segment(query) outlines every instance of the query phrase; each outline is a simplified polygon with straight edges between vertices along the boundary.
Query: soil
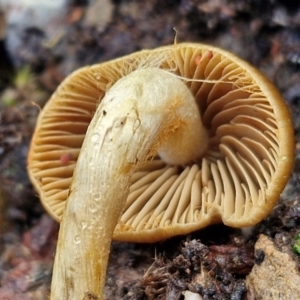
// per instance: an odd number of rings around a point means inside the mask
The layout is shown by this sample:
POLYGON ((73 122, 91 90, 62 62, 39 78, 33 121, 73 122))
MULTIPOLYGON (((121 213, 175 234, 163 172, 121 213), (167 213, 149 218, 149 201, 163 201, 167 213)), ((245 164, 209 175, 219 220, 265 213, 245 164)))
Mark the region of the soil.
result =
MULTIPOLYGON (((262 71, 278 87, 291 111, 295 130, 295 163, 293 172, 287 185, 272 213, 258 225, 248 230, 240 230, 229 228, 221 224, 211 226, 198 232, 154 244, 138 244, 113 242, 105 291, 106 299, 168 299, 172 300, 193 299, 268 299, 253 278, 252 271, 272 265, 271 272, 282 278, 289 278, 290 273, 272 259, 283 254, 286 262, 293 265, 295 283, 290 287, 287 280, 283 286, 290 290, 290 294, 278 283, 278 289, 272 284, 273 299, 297 299, 296 286, 300 286, 300 195, 300 180, 300 3, 288 0, 201 0, 130 1, 120 0, 92 1, 84 0, 57 1, 60 17, 50 17, 46 22, 25 23, 18 27, 11 18, 15 14, 28 13, 25 1, 0 2, 0 91, 0 266, 0 299, 48 299, 53 261, 59 225, 49 217, 42 207, 27 175, 26 158, 37 115, 51 94, 66 75, 81 66, 111 59, 137 50, 172 44, 176 35, 178 42, 190 41, 211 44, 228 50, 247 60, 262 71), (268 239, 266 249, 262 244, 261 239, 268 239)), ((44 8, 37 5, 30 9, 33 15, 44 8)), ((24 14, 17 20, 23 20, 24 14)))

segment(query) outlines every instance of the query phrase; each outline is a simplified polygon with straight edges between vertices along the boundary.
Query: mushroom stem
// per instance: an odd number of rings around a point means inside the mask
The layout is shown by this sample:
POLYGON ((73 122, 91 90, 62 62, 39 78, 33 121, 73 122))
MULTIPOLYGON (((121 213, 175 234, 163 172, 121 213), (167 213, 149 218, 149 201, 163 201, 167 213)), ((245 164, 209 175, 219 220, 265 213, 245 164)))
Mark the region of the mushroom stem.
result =
POLYGON ((102 299, 108 258, 114 229, 119 220, 129 192, 131 176, 140 164, 159 153, 167 162, 175 164, 185 164, 199 159, 199 155, 205 151, 207 139, 206 131, 201 123, 201 119, 197 105, 191 93, 182 80, 170 73, 157 68, 144 68, 133 72, 116 82, 107 93, 98 108, 88 129, 78 160, 74 173, 68 200, 61 224, 54 266, 51 293, 51 300, 102 299))

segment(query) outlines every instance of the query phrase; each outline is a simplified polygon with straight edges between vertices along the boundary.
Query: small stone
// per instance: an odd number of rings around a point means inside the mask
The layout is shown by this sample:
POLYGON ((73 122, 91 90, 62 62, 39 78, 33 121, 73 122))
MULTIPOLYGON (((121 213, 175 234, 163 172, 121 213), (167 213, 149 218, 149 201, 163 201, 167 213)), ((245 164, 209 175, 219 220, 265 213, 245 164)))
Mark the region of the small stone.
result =
POLYGON ((202 300, 202 297, 197 293, 193 293, 189 291, 185 291, 181 294, 183 294, 185 298, 185 300, 202 300))
POLYGON ((247 285, 249 299, 262 299, 266 300, 279 299, 284 299, 295 300, 299 299, 300 291, 300 273, 296 263, 289 254, 278 251, 272 241, 264 235, 260 235, 255 247, 256 254, 259 250, 264 252, 264 260, 259 264, 254 265, 253 269, 246 279, 246 287, 247 285))

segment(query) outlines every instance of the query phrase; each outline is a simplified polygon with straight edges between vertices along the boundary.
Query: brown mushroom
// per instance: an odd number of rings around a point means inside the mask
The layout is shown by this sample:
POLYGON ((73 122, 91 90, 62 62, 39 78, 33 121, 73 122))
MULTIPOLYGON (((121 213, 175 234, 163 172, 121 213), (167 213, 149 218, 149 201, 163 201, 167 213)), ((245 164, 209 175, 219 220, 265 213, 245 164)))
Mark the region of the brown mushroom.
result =
POLYGON ((54 270, 51 299, 83 299, 89 295, 101 298, 111 234, 118 240, 140 242, 155 242, 175 235, 188 233, 212 223, 223 221, 227 226, 242 227, 256 224, 268 214, 275 204, 289 176, 293 161, 293 131, 288 109, 274 86, 258 71, 232 54, 217 48, 199 44, 186 43, 139 52, 105 63, 83 68, 69 76, 60 86, 40 114, 28 157, 28 168, 30 177, 47 211, 59 221, 63 215, 54 270))

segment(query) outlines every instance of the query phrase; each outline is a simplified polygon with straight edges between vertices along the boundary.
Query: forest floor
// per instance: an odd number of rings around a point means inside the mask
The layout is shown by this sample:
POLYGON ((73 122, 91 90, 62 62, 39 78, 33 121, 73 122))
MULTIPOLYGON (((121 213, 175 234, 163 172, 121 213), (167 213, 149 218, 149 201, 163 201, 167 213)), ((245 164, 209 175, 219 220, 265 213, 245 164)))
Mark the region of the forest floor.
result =
POLYGON ((300 289, 300 154, 300 2, 273 0, 202 0, 138 1, 120 0, 90 1, 84 0, 54 1, 54 8, 39 4, 31 6, 25 1, 3 1, 0 5, 0 193, 0 299, 9 300, 48 299, 52 272, 52 267, 59 225, 45 212, 28 178, 26 167, 27 153, 38 113, 60 82, 70 73, 79 67, 108 60, 142 49, 149 49, 174 43, 175 31, 178 42, 196 42, 209 44, 231 51, 260 69, 280 90, 291 112, 295 131, 295 161, 293 173, 275 208, 267 218, 247 232, 226 227, 220 223, 194 233, 155 244, 140 244, 113 242, 105 291, 107 299, 166 299, 170 300, 229 299, 299 299, 300 289))

